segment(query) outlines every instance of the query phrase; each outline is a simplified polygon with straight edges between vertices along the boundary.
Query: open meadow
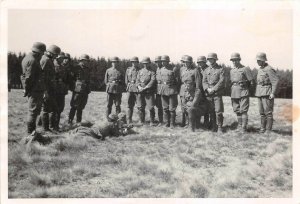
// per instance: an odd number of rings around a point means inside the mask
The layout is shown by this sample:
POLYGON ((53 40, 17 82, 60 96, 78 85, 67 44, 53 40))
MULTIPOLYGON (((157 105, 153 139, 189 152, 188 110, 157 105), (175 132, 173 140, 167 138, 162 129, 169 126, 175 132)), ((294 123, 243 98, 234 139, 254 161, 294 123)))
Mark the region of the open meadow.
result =
MULTIPOLYGON (((71 137, 68 132, 67 115, 70 108, 69 104, 71 93, 67 94, 65 110, 62 115, 61 126, 64 132, 59 135, 49 135, 53 138, 51 144, 43 145, 34 142, 29 150, 19 143, 26 134, 27 108, 27 98, 23 97, 22 90, 12 90, 8 95, 8 182, 9 198, 67 198, 130 197, 188 197, 197 198, 208 197, 212 198, 241 197, 292 197, 292 99, 276 99, 274 111, 274 131, 271 135, 258 134, 260 123, 256 98, 252 98, 249 113, 249 132, 243 135, 234 131, 236 124, 229 97, 223 97, 225 106, 224 121, 224 134, 220 135, 199 129, 194 134, 178 126, 173 130, 163 127, 152 127, 148 125, 133 128, 136 133, 122 137, 113 137, 107 138, 103 141, 88 137, 71 137)), ((83 119, 93 122, 97 120, 105 120, 106 94, 102 92, 92 92, 89 96, 89 101, 83 113, 83 119)), ((126 102, 127 96, 125 92, 123 96, 122 111, 126 111, 126 102)), ((177 107, 177 124, 181 117, 180 107, 177 107)), ((136 108, 133 120, 137 121, 136 108)), ((146 121, 150 120, 146 114, 146 121)))

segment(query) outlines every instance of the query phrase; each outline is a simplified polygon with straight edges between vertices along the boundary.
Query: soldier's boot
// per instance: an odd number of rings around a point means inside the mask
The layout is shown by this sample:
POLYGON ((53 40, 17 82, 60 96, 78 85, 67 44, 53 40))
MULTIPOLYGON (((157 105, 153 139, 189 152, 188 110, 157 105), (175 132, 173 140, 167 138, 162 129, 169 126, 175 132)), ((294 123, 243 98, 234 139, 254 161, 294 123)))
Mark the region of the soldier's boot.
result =
POLYGON ((196 123, 195 118, 191 113, 189 116, 189 129, 193 132, 195 132, 195 127, 196 123))
POLYGON ((139 121, 138 125, 140 126, 144 125, 144 120, 145 116, 143 111, 142 110, 138 110, 139 121))
POLYGON ((216 114, 215 113, 211 113, 210 115, 211 121, 211 128, 213 132, 217 132, 218 127, 217 126, 216 121, 217 123, 216 118, 216 114))
POLYGON ((185 111, 182 111, 182 116, 181 123, 181 127, 185 127, 186 125, 186 116, 185 111))
POLYGON ((82 110, 80 109, 78 109, 76 115, 76 121, 77 123, 81 123, 82 119, 82 110))
POLYGON ((55 125, 54 130, 58 131, 59 132, 60 132, 60 128, 59 127, 60 121, 61 113, 57 113, 56 116, 55 125))
POLYGON ((156 110, 152 109, 150 111, 150 126, 154 126, 155 116, 155 111, 156 110))
POLYGON ((159 122, 158 126, 164 125, 163 124, 163 114, 162 110, 158 110, 158 116, 159 122))
POLYGON ((38 114, 37 120, 37 124, 38 126, 42 126, 42 118, 41 113, 39 116, 38 114))
POLYGON ((30 120, 27 122, 27 132, 28 134, 32 134, 32 132, 34 132, 36 128, 35 124, 36 123, 30 120))
POLYGON ((204 127, 205 129, 209 129, 210 128, 209 125, 210 127, 209 120, 209 114, 204 114, 204 127))
POLYGON ((69 113, 68 124, 72 124, 72 122, 74 118, 76 111, 76 109, 75 108, 71 108, 69 113))
POLYGON ((119 114, 121 111, 121 107, 120 106, 116 106, 116 114, 119 114))
POLYGON ((176 113, 172 111, 171 113, 170 111, 170 128, 173 129, 175 128, 175 125, 176 113))
POLYGON ((128 108, 127 112, 128 118, 128 124, 132 124, 132 123, 133 109, 129 108, 128 108))
POLYGON ((112 108, 110 107, 108 107, 106 111, 106 117, 109 122, 109 119, 110 121, 109 116, 111 113, 112 108))
POLYGON ((248 114, 247 113, 243 113, 242 116, 242 126, 241 133, 246 133, 247 132, 248 118, 248 114))
POLYGON ((52 130, 53 129, 55 128, 56 118, 56 113, 55 112, 51 112, 49 115, 49 126, 52 130))
POLYGON ((47 113, 43 113, 42 116, 42 122, 43 130, 46 131, 50 131, 49 126, 49 114, 47 113))
POLYGON ((218 114, 217 117, 217 121, 218 131, 216 132, 220 133, 223 133, 222 127, 223 125, 223 115, 222 114, 218 114))
POLYGON ((195 123, 195 128, 198 129, 200 128, 201 124, 200 120, 201 122, 201 116, 199 112, 197 112, 197 116, 199 117, 194 117, 195 123))
POLYGON ((237 120, 238 122, 237 131, 242 131, 242 127, 243 123, 242 115, 238 114, 237 115, 237 120))
POLYGON ((165 127, 170 127, 170 113, 168 112, 164 112, 163 116, 165 123, 166 121, 165 127))
POLYGON ((265 116, 261 116, 261 127, 259 132, 262 133, 264 133, 266 130, 266 121, 267 123, 266 118, 265 116))
POLYGON ((266 132, 264 133, 269 134, 272 132, 273 121, 273 117, 272 116, 268 116, 266 122, 266 132))

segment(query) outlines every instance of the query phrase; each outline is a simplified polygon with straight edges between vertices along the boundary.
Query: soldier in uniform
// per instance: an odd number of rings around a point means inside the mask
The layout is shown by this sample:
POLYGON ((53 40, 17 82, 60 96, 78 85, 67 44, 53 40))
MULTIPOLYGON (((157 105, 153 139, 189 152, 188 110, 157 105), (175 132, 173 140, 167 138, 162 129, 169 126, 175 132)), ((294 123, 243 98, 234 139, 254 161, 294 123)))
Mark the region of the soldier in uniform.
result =
POLYGON ((36 126, 36 120, 38 115, 40 114, 43 101, 43 97, 45 97, 45 93, 46 87, 45 83, 44 72, 41 67, 39 62, 42 56, 46 49, 46 45, 40 42, 37 42, 32 45, 31 52, 26 55, 22 61, 22 69, 23 73, 21 76, 21 81, 23 86, 25 90, 24 93, 24 97, 28 96, 28 101, 29 109, 27 127, 27 134, 31 134, 35 132, 36 126))
POLYGON ((128 108, 127 112, 128 118, 128 123, 131 124, 132 122, 132 120, 133 110, 136 102, 138 89, 137 88, 136 82, 139 69, 138 64, 139 64, 139 60, 138 57, 134 57, 130 60, 133 66, 127 68, 125 76, 126 91, 128 92, 128 108))
POLYGON ((163 111, 161 95, 160 96, 161 83, 159 83, 157 82, 162 80, 158 77, 162 76, 160 74, 162 66, 161 57, 162 56, 156 56, 155 59, 155 63, 157 67, 156 74, 156 87, 155 102, 156 108, 157 106, 158 118, 159 122, 157 126, 159 126, 163 125, 163 111))
POLYGON ((222 97, 224 86, 224 69, 219 65, 215 62, 218 60, 217 55, 216 53, 209 53, 207 59, 209 62, 209 67, 203 71, 203 86, 204 90, 206 93, 209 107, 208 108, 210 113, 210 117, 213 127, 214 132, 217 128, 218 133, 222 133, 224 107, 222 97))
POLYGON ((170 60, 169 56, 165 55, 161 57, 162 65, 164 67, 162 67, 159 73, 157 73, 157 78, 160 79, 158 83, 160 86, 159 94, 161 95, 162 100, 163 112, 164 110, 163 116, 164 120, 166 123, 166 127, 169 127, 174 128, 175 126, 176 110, 178 103, 177 95, 178 93, 179 87, 178 87, 180 79, 179 78, 179 73, 173 70, 173 69, 170 64, 169 65, 170 60))
POLYGON ((107 99, 108 105, 107 103, 107 108, 106 115, 107 117, 111 114, 112 106, 114 103, 116 108, 116 112, 118 115, 121 111, 121 102, 122 94, 126 86, 125 81, 125 74, 121 68, 120 67, 119 61, 120 61, 118 57, 113 57, 112 59, 111 57, 112 67, 106 70, 105 77, 104 81, 106 85, 107 99))
POLYGON ((57 109, 55 113, 55 117, 52 118, 56 121, 53 121, 54 125, 53 129, 57 131, 59 131, 59 126, 61 113, 63 112, 65 104, 65 97, 68 93, 68 73, 65 66, 63 66, 63 62, 65 58, 65 55, 62 51, 54 61, 55 71, 55 83, 54 90, 54 101, 55 99, 57 105, 57 109))
MULTIPOLYGON (((201 74, 201 80, 203 77, 203 73, 206 68, 208 68, 207 61, 205 56, 200 56, 197 58, 197 62, 198 68, 201 74)), ((209 129, 210 128, 209 113, 207 112, 205 113, 204 114, 204 127, 209 129)), ((196 126, 200 126, 201 116, 202 118, 201 114, 199 117, 199 121, 197 118, 196 122, 196 126)), ((202 84, 202 79, 201 82, 202 84)))
POLYGON ((89 63, 90 59, 88 55, 84 54, 79 58, 79 62, 78 66, 74 67, 74 88, 72 91, 72 97, 70 102, 71 108, 70 110, 68 124, 72 124, 75 114, 76 112, 76 122, 79 123, 82 121, 82 113, 87 103, 88 99, 88 94, 91 92, 90 87, 90 76, 89 63))
POLYGON ((255 95, 258 99, 259 110, 261 118, 261 124, 260 133, 265 133, 263 132, 269 133, 271 132, 273 123, 273 115, 274 99, 279 80, 275 70, 266 62, 267 58, 265 53, 258 53, 256 56, 257 62, 260 67, 260 69, 258 69, 257 79, 257 83, 255 95))
POLYGON ((150 115, 150 126, 154 126, 155 112, 154 108, 155 104, 155 97, 154 99, 155 87, 156 77, 155 73, 150 66, 151 61, 149 57, 146 57, 142 59, 143 68, 138 72, 137 79, 138 95, 137 100, 137 104, 140 122, 140 124, 144 124, 145 120, 145 105, 149 111, 150 115))
POLYGON ((60 54, 61 50, 58 46, 54 45, 50 45, 47 49, 47 50, 42 57, 40 61, 40 64, 45 74, 46 92, 46 96, 44 99, 42 109, 42 124, 44 131, 50 131, 49 126, 54 129, 55 124, 55 112, 57 112, 57 106, 55 98, 55 89, 54 85, 55 81, 55 74, 54 59, 60 54))
POLYGON ((234 67, 230 72, 230 78, 232 86, 231 89, 231 98, 233 109, 237 116, 238 124, 238 130, 244 133, 247 131, 248 115, 247 113, 249 108, 249 98, 250 92, 249 88, 254 84, 252 75, 251 71, 249 67, 246 67, 240 63, 241 59, 240 54, 238 53, 232 53, 230 60, 232 61, 234 67))
POLYGON ((65 55, 64 59, 62 63, 62 67, 63 66, 66 73, 66 79, 68 86, 69 90, 73 90, 74 89, 74 85, 76 84, 72 83, 75 81, 74 76, 74 67, 72 63, 71 58, 69 53, 65 53, 65 55))
MULTIPOLYGON (((186 123, 187 122, 189 122, 186 119, 187 112, 185 111, 183 107, 185 107, 182 104, 182 99, 181 101, 181 111, 182 115, 180 116, 182 116, 181 121, 181 126, 184 127, 188 127, 186 123)), ((185 59, 187 56, 188 55, 184 55, 181 57, 180 64, 181 62, 181 67, 179 69, 179 73, 181 73, 183 68, 184 70, 185 68, 185 59)), ((179 98, 181 99, 183 98, 179 98)))

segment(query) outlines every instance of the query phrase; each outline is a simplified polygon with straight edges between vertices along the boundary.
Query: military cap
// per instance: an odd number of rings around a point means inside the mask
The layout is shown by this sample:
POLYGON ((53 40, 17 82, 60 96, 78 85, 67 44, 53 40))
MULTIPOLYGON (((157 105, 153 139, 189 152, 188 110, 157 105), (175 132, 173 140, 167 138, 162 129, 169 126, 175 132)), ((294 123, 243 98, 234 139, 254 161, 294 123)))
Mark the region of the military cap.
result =
POLYGON ((217 55, 216 53, 209 53, 207 57, 207 59, 213 59, 218 60, 217 55))
POLYGON ((256 59, 262 61, 267 61, 266 53, 260 52, 258 54, 257 52, 256 59))
POLYGON ((115 114, 110 114, 108 117, 109 120, 112 121, 117 121, 118 120, 118 116, 115 114))
POLYGON ((200 56, 197 58, 197 62, 202 62, 200 61, 205 62, 206 62, 206 57, 204 56, 200 56))
POLYGON ((60 52, 60 53, 57 58, 65 58, 65 53, 64 52, 60 52))
POLYGON ((65 53, 65 58, 71 59, 70 58, 70 54, 69 53, 65 53))
POLYGON ((139 62, 139 61, 138 57, 135 56, 131 58, 130 61, 133 62, 139 62))
POLYGON ((241 60, 240 54, 238 53, 232 53, 231 56, 230 60, 232 61, 234 59, 240 59, 241 60))
POLYGON ((144 64, 151 63, 151 61, 149 57, 144 57, 141 62, 144 64))
POLYGON ((112 57, 111 57, 110 61, 113 62, 120 61, 120 59, 116 56, 112 57))
POLYGON ((161 61, 161 56, 156 56, 155 58, 155 62, 161 61))
POLYGON ((168 61, 169 63, 170 59, 168 55, 164 55, 161 57, 161 61, 168 61))
POLYGON ((84 54, 80 56, 79 61, 85 60, 89 60, 91 58, 86 54, 84 54))
POLYGON ((46 45, 43 43, 39 42, 35 42, 32 47, 31 49, 34 53, 35 52, 42 54, 46 51, 46 45))
POLYGON ((186 55, 184 59, 184 62, 191 62, 192 63, 193 62, 193 58, 191 56, 187 55, 186 55))
POLYGON ((50 45, 47 49, 47 51, 53 54, 58 55, 60 54, 61 50, 58 46, 54 45, 50 45))

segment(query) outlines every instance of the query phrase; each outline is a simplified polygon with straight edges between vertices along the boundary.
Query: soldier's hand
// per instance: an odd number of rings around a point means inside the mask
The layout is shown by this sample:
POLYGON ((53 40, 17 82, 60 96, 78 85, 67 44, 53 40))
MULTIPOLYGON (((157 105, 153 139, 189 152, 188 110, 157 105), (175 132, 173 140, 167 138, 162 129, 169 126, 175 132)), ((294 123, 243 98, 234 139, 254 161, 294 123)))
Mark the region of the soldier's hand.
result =
POLYGON ((274 98, 274 94, 270 94, 269 99, 273 99, 274 98))

